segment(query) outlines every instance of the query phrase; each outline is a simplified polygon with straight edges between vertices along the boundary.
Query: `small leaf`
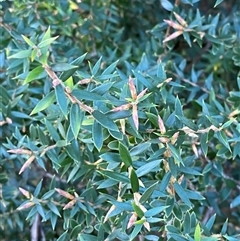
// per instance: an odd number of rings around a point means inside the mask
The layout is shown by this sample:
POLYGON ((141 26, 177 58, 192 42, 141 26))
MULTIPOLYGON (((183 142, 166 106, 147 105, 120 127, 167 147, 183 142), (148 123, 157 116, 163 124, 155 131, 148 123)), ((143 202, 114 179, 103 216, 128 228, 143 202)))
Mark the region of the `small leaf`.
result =
POLYGON ((162 6, 162 7, 168 11, 172 11, 174 6, 173 5, 170 1, 166 0, 162 0, 160 1, 162 6))
POLYGON ((103 133, 101 124, 95 120, 94 121, 92 128, 92 133, 93 141, 95 146, 98 150, 99 151, 101 150, 103 143, 103 133))
POLYGON ((73 69, 77 69, 78 67, 79 66, 69 64, 67 63, 59 63, 55 64, 52 66, 51 67, 52 70, 56 72, 60 72, 67 71, 73 69))
POLYGON ((160 212, 162 212, 169 206, 158 206, 160 207, 156 207, 148 209, 145 213, 144 212, 145 217, 151 217, 157 215, 162 213, 160 212))
POLYGON ((130 237, 130 241, 134 240, 134 239, 138 234, 141 230, 143 226, 143 222, 142 224, 136 224, 132 232, 130 237))
POLYGON ((120 173, 115 172, 111 171, 103 170, 98 172, 100 173, 105 176, 106 176, 111 179, 114 180, 119 181, 117 182, 129 183, 129 181, 128 177, 120 173))
POLYGON ((214 6, 214 9, 216 7, 224 1, 225 0, 217 0, 214 6))
POLYGON ((118 62, 120 61, 118 60, 116 61, 106 68, 101 75, 106 75, 110 74, 114 71, 116 67, 118 62))
POLYGON ((159 160, 152 161, 143 165, 136 170, 137 176, 139 177, 143 176, 148 173, 156 171, 156 168, 158 172, 160 169, 160 164, 162 160, 159 159, 159 160))
POLYGON ((145 190, 141 198, 140 199, 140 203, 144 203, 150 198, 152 194, 155 190, 157 185, 158 185, 158 182, 157 182, 153 184, 145 190))
POLYGON ((54 91, 51 91, 51 92, 38 102, 37 104, 30 114, 31 115, 32 115, 41 111, 45 109, 51 105, 54 101, 55 100, 55 96, 54 91))
POLYGON ((61 216, 58 209, 57 208, 52 202, 48 202, 47 204, 50 210, 54 213, 60 217, 61 217, 61 216))
POLYGON ((34 197, 37 197, 38 196, 40 192, 42 187, 42 183, 43 179, 41 179, 41 180, 38 184, 33 194, 34 197))
POLYGON ((207 222, 205 225, 208 230, 211 231, 212 228, 216 218, 216 214, 214 214, 207 222))
POLYGON ((187 194, 181 185, 180 186, 177 182, 175 183, 174 184, 174 188, 176 192, 183 202, 187 204, 189 206, 191 206, 191 203, 187 195, 187 194))
POLYGON ((73 103, 70 109, 70 125, 75 138, 76 139, 80 130, 82 122, 84 117, 84 113, 81 110, 78 104, 75 104, 73 103))
POLYGON ((134 210, 140 219, 144 216, 144 213, 142 209, 133 201, 132 204, 132 206, 134 210))
POLYGON ((107 129, 108 129, 119 132, 117 125, 103 113, 97 110, 96 110, 92 112, 93 117, 104 127, 107 129))
POLYGON ((19 51, 19 52, 8 57, 10 59, 14 58, 19 59, 27 58, 31 56, 32 51, 30 50, 21 50, 23 51, 19 51))
POLYGON ((61 236, 55 241, 66 241, 68 236, 68 230, 65 231, 65 232, 61 234, 61 236))
POLYGON ((21 35, 26 43, 31 47, 34 47, 35 45, 29 38, 23 35, 21 35))
POLYGON ((240 195, 238 196, 231 202, 230 207, 233 208, 237 207, 238 205, 240 208, 240 195))
MULTIPOLYGON (((60 75, 60 79, 63 81, 67 80, 70 77, 76 72, 77 68, 72 68, 74 69, 70 69, 66 71, 65 71, 60 75)), ((86 56, 87 55, 85 52, 85 54, 79 57, 70 63, 71 65, 78 66, 78 68, 86 56)))
POLYGON ((120 142, 119 141, 119 145, 118 145, 120 156, 122 160, 126 166, 127 167, 131 166, 132 164, 132 159, 129 152, 127 147, 125 145, 120 142))
POLYGON ((49 38, 42 41, 38 44, 38 48, 43 48, 48 46, 55 41, 58 37, 59 36, 54 36, 56 37, 49 38))
POLYGON ((98 61, 96 63, 92 69, 91 73, 94 77, 96 75, 100 67, 102 58, 101 56, 98 61))
POLYGON ((32 81, 33 80, 34 80, 40 77, 42 74, 43 73, 45 72, 44 68, 41 66, 39 66, 37 67, 30 72, 29 73, 24 81, 23 85, 24 84, 26 84, 32 81))
POLYGON ((60 84, 58 84, 55 89, 55 91, 57 102, 58 103, 61 110, 64 116, 67 117, 68 109, 68 103, 67 98, 65 94, 63 86, 60 84))
POLYGON ((138 192, 139 190, 139 181, 135 171, 133 168, 129 168, 131 169, 130 172, 130 181, 133 193, 134 192, 138 192))
POLYGON ((194 241, 201 241, 201 229, 199 223, 198 223, 195 229, 194 236, 194 241))

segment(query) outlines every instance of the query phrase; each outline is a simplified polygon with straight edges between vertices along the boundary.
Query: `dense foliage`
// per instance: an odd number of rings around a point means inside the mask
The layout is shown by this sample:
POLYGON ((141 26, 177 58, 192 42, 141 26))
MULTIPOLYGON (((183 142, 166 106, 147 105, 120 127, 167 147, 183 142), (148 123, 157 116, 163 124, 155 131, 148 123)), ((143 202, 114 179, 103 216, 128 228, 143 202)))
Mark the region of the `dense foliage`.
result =
POLYGON ((240 241, 240 72, 240 7, 238 1, 170 0, 71 0, 15 0, 1 1, 0 68, 0 139, 0 239, 5 241, 12 240, 77 240, 81 241, 126 240, 212 241, 221 240, 240 241))

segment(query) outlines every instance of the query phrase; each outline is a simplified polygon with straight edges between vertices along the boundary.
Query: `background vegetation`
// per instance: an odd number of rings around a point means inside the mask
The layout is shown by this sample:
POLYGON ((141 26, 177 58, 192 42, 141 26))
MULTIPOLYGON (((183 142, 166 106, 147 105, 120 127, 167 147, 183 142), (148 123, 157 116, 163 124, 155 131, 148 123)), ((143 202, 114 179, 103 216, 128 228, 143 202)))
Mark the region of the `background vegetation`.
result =
POLYGON ((34 0, 1 1, 0 66, 0 139, 0 240, 13 240, 77 240, 81 241, 126 240, 214 241, 219 240, 236 241, 240 239, 240 123, 240 6, 238 1, 171 0, 85 0, 81 1, 59 0, 40 1, 34 0))

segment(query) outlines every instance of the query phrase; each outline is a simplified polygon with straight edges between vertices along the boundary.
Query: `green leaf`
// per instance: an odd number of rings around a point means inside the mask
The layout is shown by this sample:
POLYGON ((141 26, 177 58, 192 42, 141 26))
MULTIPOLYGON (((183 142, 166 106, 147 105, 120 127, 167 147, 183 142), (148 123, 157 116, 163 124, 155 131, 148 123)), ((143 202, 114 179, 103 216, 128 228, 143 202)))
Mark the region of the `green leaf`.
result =
POLYGON ((94 121, 92 128, 92 133, 93 141, 95 146, 98 150, 99 151, 101 150, 103 143, 103 133, 101 124, 95 120, 94 121))
POLYGON ((132 164, 132 159, 129 152, 127 147, 123 144, 120 141, 118 146, 119 150, 119 153, 122 160, 126 166, 127 167, 131 166, 132 164))
POLYGON ((139 190, 139 182, 138 178, 134 169, 132 167, 130 174, 130 181, 133 193, 138 192, 139 190))
POLYGON ((30 114, 31 115, 32 115, 41 111, 45 109, 51 105, 54 101, 55 100, 55 96, 54 91, 51 91, 51 92, 38 102, 38 103, 35 107, 30 114))
POLYGON ((19 52, 8 57, 10 59, 16 58, 17 59, 21 59, 30 57, 32 52, 31 50, 23 50, 19 51, 19 52))
POLYGON ((174 7, 172 3, 168 0, 160 0, 162 7, 168 11, 172 11, 174 7))
POLYGON ((205 225, 208 230, 211 231, 212 228, 214 224, 216 218, 216 214, 214 214, 207 222, 205 225))
POLYGON ((187 194, 184 189, 183 189, 181 185, 179 185, 176 181, 174 184, 174 188, 176 192, 183 202, 187 204, 187 205, 191 207, 192 204, 191 203, 187 194))
POLYGON ((51 66, 51 69, 55 72, 60 72, 67 71, 72 69, 76 69, 79 67, 77 66, 66 63, 56 63, 58 64, 53 64, 55 65, 51 66))
POLYGON ((23 35, 21 35, 26 43, 31 47, 34 47, 35 45, 29 38, 23 35))
POLYGON ((222 236, 223 235, 226 234, 228 226, 228 220, 227 218, 223 225, 221 231, 222 236))
POLYGON ((43 72, 44 74, 45 70, 42 66, 39 66, 37 67, 30 72, 29 73, 24 81, 25 82, 22 84, 26 84, 32 81, 33 80, 34 80, 40 77, 42 74, 43 72))
POLYGON ((137 215, 140 219, 144 216, 144 213, 140 207, 133 201, 132 204, 132 206, 137 215))
POLYGON ((105 176, 106 176, 111 179, 114 180, 119 181, 117 182, 129 183, 129 181, 128 177, 120 173, 114 172, 113 171, 101 170, 102 171, 97 171, 100 173, 105 176))
POLYGON ((130 241, 134 240, 134 239, 138 234, 141 230, 143 226, 143 224, 136 224, 130 236, 130 241))
POLYGON ((191 129, 195 131, 199 130, 198 129, 198 126, 196 125, 191 121, 185 117, 184 116, 180 116, 176 115, 177 119, 178 119, 185 125, 191 129))
POLYGON ((149 142, 143 142, 145 143, 141 143, 136 146, 135 146, 130 150, 130 154, 133 156, 136 156, 141 154, 147 150, 151 145, 149 142))
POLYGON ((197 241, 201 241, 201 229, 199 223, 198 223, 195 229, 194 236, 194 240, 197 241))
POLYGON ((227 141, 227 138, 224 132, 225 131, 218 131, 220 132, 216 132, 215 134, 218 140, 231 152, 231 148, 227 141))
POLYGON ((140 199, 140 203, 144 203, 151 197, 153 192, 155 191, 156 187, 158 184, 158 182, 157 182, 153 184, 145 190, 140 199))
POLYGON ((74 89, 71 94, 75 96, 78 100, 82 100, 99 101, 105 101, 106 99, 100 95, 99 94, 84 90, 78 89, 74 89))
POLYGON ((71 129, 74 135, 75 139, 76 139, 80 130, 82 122, 84 117, 84 113, 81 110, 78 104, 74 103, 73 103, 70 109, 70 123, 71 129))
MULTIPOLYGON (((60 75, 60 79, 63 81, 67 80, 70 77, 76 72, 77 68, 72 68, 74 69, 70 69, 66 71, 65 71, 60 75)), ((71 65, 80 67, 80 65, 83 61, 87 54, 85 52, 85 54, 79 57, 70 63, 71 65)))
POLYGON ((118 60, 116 61, 106 68, 101 75, 108 75, 112 73, 115 69, 117 65, 117 63, 120 61, 118 60))
POLYGON ((68 238, 67 239, 68 235, 68 230, 65 231, 65 232, 61 234, 61 236, 55 241, 66 241, 68 238))
POLYGON ((36 205, 38 213, 40 214, 43 219, 43 221, 47 220, 45 214, 45 213, 41 205, 38 204, 36 205))
POLYGON ((230 205, 231 208, 234 208, 238 206, 240 207, 240 195, 235 198, 233 200, 230 205))
POLYGON ((94 77, 96 75, 100 67, 102 58, 101 56, 98 61, 96 63, 92 69, 91 73, 94 77))
POLYGON ((58 209, 57 208, 52 202, 48 202, 47 204, 50 210, 54 213, 60 217, 61 217, 61 216, 58 209))
POLYGON ((225 0, 217 0, 214 6, 214 9, 216 7, 224 1, 225 0))
POLYGON ((63 86, 60 84, 59 84, 55 87, 55 91, 57 102, 62 112, 65 117, 66 118, 67 118, 68 108, 68 103, 63 86))
POLYGON ((182 158, 181 158, 179 150, 176 149, 172 144, 168 143, 168 146, 170 150, 172 155, 173 155, 175 162, 178 163, 182 162, 182 158))
POLYGON ((148 209, 144 214, 145 217, 150 217, 161 214, 161 212, 162 212, 169 206, 158 206, 160 207, 156 207, 148 209))
POLYGON ((119 131, 117 125, 111 120, 103 113, 97 110, 94 110, 92 114, 93 116, 96 120, 97 121, 104 127, 107 129, 114 130, 112 131, 117 131, 117 132, 119 131))
POLYGON ((163 160, 154 160, 156 161, 152 161, 143 165, 136 170, 136 173, 138 177, 144 176, 146 174, 150 173, 151 171, 155 171, 157 167, 159 167, 157 170, 159 171, 160 169, 160 166, 159 166, 162 161, 163 160))
POLYGON ((42 187, 42 183, 43 179, 41 179, 36 188, 33 194, 34 197, 37 197, 38 196, 40 192, 42 187))
POLYGON ((38 48, 41 48, 39 49, 50 46, 52 42, 53 43, 58 37, 59 36, 54 36, 56 37, 49 38, 42 41, 38 44, 38 48))
POLYGON ((200 137, 200 142, 201 148, 203 152, 204 155, 207 156, 208 150, 208 133, 202 133, 200 137))

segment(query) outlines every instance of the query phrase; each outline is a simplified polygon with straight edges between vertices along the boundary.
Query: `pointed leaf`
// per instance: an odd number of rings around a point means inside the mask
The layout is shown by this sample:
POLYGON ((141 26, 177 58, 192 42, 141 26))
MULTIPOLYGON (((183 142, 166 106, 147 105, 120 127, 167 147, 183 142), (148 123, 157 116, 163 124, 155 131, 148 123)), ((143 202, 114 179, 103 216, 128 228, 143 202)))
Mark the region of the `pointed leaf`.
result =
POLYGON ((52 44, 50 43, 53 43, 58 37, 59 36, 54 36, 56 37, 49 38, 42 41, 38 44, 38 48, 43 48, 48 46, 52 44))
POLYGON ((94 110, 92 114, 93 116, 96 120, 97 121, 104 127, 107 129, 108 129, 119 132, 117 125, 103 113, 97 110, 94 110))
POLYGON ((84 117, 84 113, 81 110, 79 106, 80 105, 73 103, 75 104, 72 104, 70 111, 70 123, 71 129, 74 135, 75 139, 76 139, 80 130, 82 122, 84 117))
POLYGON ((187 194, 181 185, 180 186, 177 182, 175 183, 174 184, 174 188, 176 192, 183 202, 187 204, 189 206, 191 206, 191 203, 187 195, 187 194))
POLYGON ((101 124, 95 120, 94 121, 92 128, 92 133, 93 141, 95 146, 98 150, 99 151, 101 150, 103 143, 103 133, 101 124))
POLYGON ((39 66, 37 67, 31 71, 29 73, 24 81, 25 82, 22 84, 26 84, 32 81, 33 80, 34 80, 40 77, 42 74, 43 73, 45 72, 44 68, 41 66, 39 66))
POLYGON ((30 57, 32 52, 31 50, 23 50, 19 51, 19 52, 8 57, 10 59, 14 58, 19 59, 30 57))
POLYGON ((131 166, 132 164, 132 159, 129 152, 127 147, 125 145, 120 142, 119 141, 119 145, 118 145, 120 156, 122 160, 126 166, 127 167, 131 166))
POLYGON ((38 102, 38 103, 35 107, 30 114, 31 115, 32 115, 41 111, 45 109, 51 105, 54 101, 55 100, 55 96, 54 91, 51 91, 51 92, 38 102))
POLYGON ((55 91, 57 102, 64 116, 67 117, 68 109, 68 105, 67 98, 65 94, 63 86, 60 84, 58 84, 55 89, 55 91))
POLYGON ((131 169, 130 176, 130 181, 132 189, 132 190, 134 193, 139 191, 139 181, 135 171, 132 167, 131 169))

